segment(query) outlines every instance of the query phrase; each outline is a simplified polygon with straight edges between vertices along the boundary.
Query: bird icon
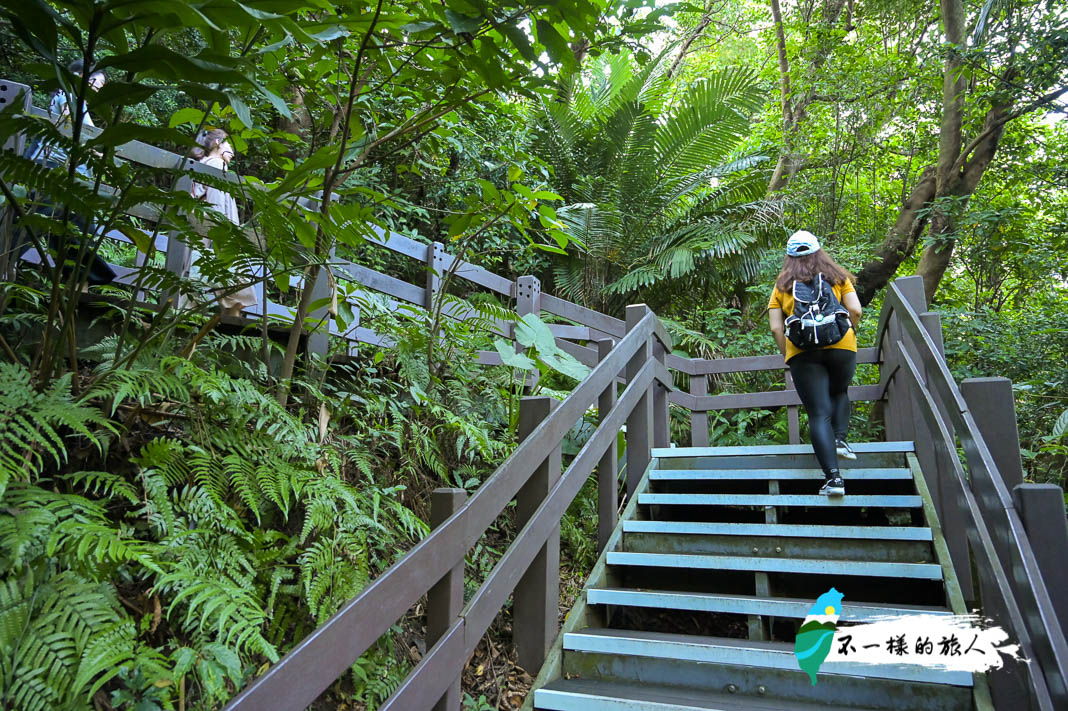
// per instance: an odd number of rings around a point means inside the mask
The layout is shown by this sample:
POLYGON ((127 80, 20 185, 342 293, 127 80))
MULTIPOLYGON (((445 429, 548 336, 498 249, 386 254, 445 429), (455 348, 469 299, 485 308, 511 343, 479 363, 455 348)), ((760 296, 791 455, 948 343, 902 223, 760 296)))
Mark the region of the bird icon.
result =
POLYGON ((830 652, 837 627, 837 622, 841 614, 843 594, 832 588, 819 596, 810 609, 801 626, 795 640, 795 652, 800 668, 809 675, 813 686, 817 684, 817 671, 830 652))

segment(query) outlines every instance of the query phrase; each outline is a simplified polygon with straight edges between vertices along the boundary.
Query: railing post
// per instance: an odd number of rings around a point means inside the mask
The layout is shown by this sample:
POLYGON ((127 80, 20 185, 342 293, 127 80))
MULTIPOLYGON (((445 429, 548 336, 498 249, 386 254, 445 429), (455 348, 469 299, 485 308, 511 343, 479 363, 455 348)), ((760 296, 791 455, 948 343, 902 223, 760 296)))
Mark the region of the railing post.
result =
MULTIPOLYGON (((598 496, 598 552, 603 551, 616 525, 618 514, 618 454, 617 439, 613 440, 599 461, 597 478, 598 496)), ((598 401, 598 422, 603 423, 616 403, 617 397, 617 382, 613 375, 609 384, 600 395, 598 401)), ((613 339, 602 339, 597 341, 598 349, 598 360, 603 361, 610 354, 614 344, 613 339)))
MULTIPOLYGON (((888 391, 887 424, 887 435, 895 439, 915 440, 916 431, 912 400, 904 378, 896 379, 888 391)), ((905 299, 917 314, 927 311, 922 276, 900 277, 893 282, 901 291, 905 299)), ((895 349, 897 340, 906 341, 904 330, 899 315, 895 313, 892 317, 889 326, 890 346, 891 350, 895 349)))
MULTIPOLYGON (((541 309, 541 285, 540 280, 530 274, 518 277, 514 286, 515 292, 517 316, 521 318, 528 314, 540 315, 541 309)), ((537 370, 526 378, 527 393, 537 384, 540 374, 537 370)), ((516 352, 521 352, 525 349, 515 339, 514 325, 510 336, 513 341, 516 352)))
POLYGON ((444 245, 439 242, 434 242, 427 247, 426 268, 427 266, 426 284, 425 307, 428 312, 432 312, 442 285, 442 275, 445 271, 444 264, 444 245))
MULTIPOLYGON (((627 498, 631 499, 651 459, 652 427, 652 400, 646 390, 628 417, 626 426, 627 498)), ((626 375, 629 384, 652 355, 648 339, 638 349, 627 364, 626 375)), ((633 330, 649 310, 645 304, 626 306, 626 332, 633 330)))
POLYGON ((533 276, 528 275, 518 277, 515 284, 516 294, 516 312, 521 317, 530 313, 539 314, 541 309, 541 285, 540 280, 533 276))
MULTIPOLYGON (((463 583, 464 563, 462 560, 428 591, 426 645, 427 649, 433 646, 449 628, 459 615, 464 603, 464 588, 463 583)), ((462 506, 466 498, 465 490, 457 488, 439 488, 432 491, 431 502, 430 523, 432 528, 437 528, 462 506)), ((432 711, 461 711, 461 675, 458 670, 456 678, 434 707, 432 711)))
MULTIPOLYGON (((881 346, 880 384, 884 386, 884 403, 882 409, 882 415, 885 427, 885 436, 888 441, 900 440, 899 432, 900 428, 898 424, 900 407, 898 402, 902 397, 902 382, 905 378, 900 369, 904 367, 897 345, 900 329, 899 315, 895 312, 890 314, 881 346)), ((888 309, 889 305, 884 305, 883 309, 888 309)))
POLYGON ((361 316, 361 305, 357 302, 350 302, 349 304, 353 317, 348 325, 349 331, 352 335, 348 339, 347 352, 350 357, 357 357, 359 353, 359 341, 357 337, 357 330, 359 327, 361 316))
MULTIPOLYGON (((659 448, 666 448, 670 446, 670 416, 668 394, 668 389, 659 381, 654 381, 651 386, 652 396, 653 422, 653 446, 659 448)), ((655 336, 652 340, 652 350, 653 356, 662 366, 666 361, 666 348, 655 336)))
MULTIPOLYGON (((707 447, 710 443, 709 436, 707 411, 692 411, 691 416, 691 447, 707 447)), ((707 380, 707 374, 690 375, 689 382, 689 393, 697 398, 708 394, 707 380)))
MULTIPOLYGON (((13 110, 18 113, 29 113, 32 105, 32 90, 30 86, 15 82, 5 80, 0 82, 0 111, 13 110)), ((17 155, 22 155, 25 150, 25 136, 20 133, 8 137, 2 147, 2 151, 11 151, 17 155)))
POLYGON ((309 330, 307 338, 307 348, 309 355, 313 354, 325 358, 329 350, 330 328, 329 301, 331 297, 331 275, 327 272, 330 268, 329 263, 333 255, 333 249, 325 264, 321 265, 314 283, 304 287, 312 289, 311 303, 326 301, 323 305, 311 311, 308 316, 307 322, 309 330))
POLYGON ((1068 520, 1065 515, 1064 489, 1054 484, 1020 484, 1013 486, 1013 498, 1055 611, 1064 634, 1068 637, 1068 568, 1065 564, 1065 553, 1068 549, 1068 520))
MULTIPOLYGON (((787 407, 789 444, 800 444, 800 435, 799 412, 797 405, 791 405, 787 407)), ((785 371, 785 389, 788 391, 796 391, 791 372, 788 367, 785 371)))
MULTIPOLYGON (((559 527, 556 527, 516 586, 513 599, 513 637, 517 648, 519 665, 535 676, 557 635, 559 610, 559 527)), ((532 516, 560 477, 562 459, 560 446, 556 445, 546 456, 516 495, 516 513, 517 527, 521 528, 532 516)), ((526 397, 521 399, 519 415, 519 439, 524 441, 555 408, 558 401, 549 397, 526 397)))
MULTIPOLYGON (((427 246, 426 266, 425 309, 428 314, 434 314, 435 306, 442 287, 442 276, 445 270, 444 263, 445 250, 443 244, 439 242, 434 242, 427 246)), ((436 343, 440 333, 432 333, 428 336, 436 343)))
MULTIPOLYGON (((14 278, 14 265, 19 255, 13 254, 17 247, 14 241, 14 211, 5 208, 0 229, 0 279, 9 280, 14 278)), ((32 92, 30 86, 3 80, 0 84, 0 111, 11 110, 21 113, 30 112, 32 92)), ((9 137, 3 144, 2 148, 4 152, 10 151, 16 155, 22 155, 25 151, 25 137, 20 133, 9 137)))
POLYGON ((964 379, 960 385, 960 390, 988 448, 1007 489, 1011 490, 1024 481, 1016 414, 1011 380, 1001 377, 964 379))
MULTIPOLYGON (((167 232, 167 246, 165 258, 165 269, 180 278, 186 277, 190 268, 191 250, 189 246, 180 239, 178 231, 167 232)), ((170 300, 174 300, 174 308, 181 309, 184 305, 181 296, 175 292, 166 291, 160 294, 160 304, 170 300)), ((174 191, 188 193, 192 185, 192 179, 190 173, 186 173, 177 180, 174 191)), ((193 238, 202 241, 201 236, 197 235, 193 238)))

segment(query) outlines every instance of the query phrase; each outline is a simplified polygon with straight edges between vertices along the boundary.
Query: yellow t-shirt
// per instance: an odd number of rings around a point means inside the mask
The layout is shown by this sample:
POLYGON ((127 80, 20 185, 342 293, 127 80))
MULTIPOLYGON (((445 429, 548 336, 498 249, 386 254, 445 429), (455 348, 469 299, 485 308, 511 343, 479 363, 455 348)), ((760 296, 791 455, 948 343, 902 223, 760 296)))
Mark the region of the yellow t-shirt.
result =
MULTIPOLYGON (((794 298, 791 292, 783 292, 775 287, 768 304, 768 309, 781 309, 786 317, 794 313, 794 298)), ((851 327, 841 340, 831 345, 822 347, 819 349, 842 349, 857 352, 857 343, 854 329, 851 327)), ((851 281, 847 279, 844 283, 831 286, 837 299, 841 302, 845 294, 856 291, 851 281)), ((787 362, 794 356, 803 352, 788 339, 786 339, 786 351, 785 358, 787 362)))

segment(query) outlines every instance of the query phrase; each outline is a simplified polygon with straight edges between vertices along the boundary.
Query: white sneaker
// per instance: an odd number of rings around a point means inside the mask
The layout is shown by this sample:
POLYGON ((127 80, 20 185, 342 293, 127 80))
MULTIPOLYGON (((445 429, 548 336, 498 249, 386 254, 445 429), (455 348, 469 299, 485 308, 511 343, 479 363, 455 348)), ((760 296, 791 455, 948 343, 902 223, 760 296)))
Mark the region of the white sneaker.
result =
POLYGON ((845 487, 843 479, 840 477, 836 477, 826 481, 819 491, 819 495, 830 496, 845 496, 845 487))
POLYGON ((843 440, 836 440, 836 450, 839 457, 850 460, 856 460, 857 456, 848 443, 843 440))

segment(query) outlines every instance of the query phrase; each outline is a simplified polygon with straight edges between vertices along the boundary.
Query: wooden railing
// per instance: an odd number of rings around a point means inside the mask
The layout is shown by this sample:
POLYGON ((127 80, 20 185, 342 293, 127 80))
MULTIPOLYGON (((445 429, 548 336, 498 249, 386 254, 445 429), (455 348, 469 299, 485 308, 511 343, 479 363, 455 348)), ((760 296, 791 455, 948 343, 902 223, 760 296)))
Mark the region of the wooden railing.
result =
MULTIPOLYGON (((420 286, 336 257, 330 263, 334 275, 386 296, 392 309, 404 302, 426 309, 442 298, 445 273, 513 302, 517 316, 535 312, 571 322, 549 324, 560 347, 594 369, 563 402, 525 397, 520 411, 522 444, 468 500, 462 490, 442 489, 434 493, 429 536, 232 701, 228 709, 296 710, 309 704, 423 596, 427 595, 428 652, 382 709, 458 709, 461 665, 514 590, 513 632, 523 667, 532 670, 539 666, 555 635, 559 556, 558 525, 564 511, 595 468, 598 473, 600 546, 615 527, 618 505, 616 435, 626 423, 626 491, 632 494, 650 460, 651 448, 669 446, 669 403, 689 411, 692 446, 709 445, 708 413, 735 409, 787 407, 790 442, 800 442, 797 392, 784 372, 785 391, 709 395, 709 376, 786 370, 781 355, 708 360, 672 356, 671 343, 658 318, 642 305, 629 307, 624 321, 543 293, 533 275, 510 280, 448 254, 441 243, 428 244, 376 227, 367 242, 426 265, 427 283, 420 286), (462 605, 463 558, 513 498, 522 529, 473 599, 462 605), (563 436, 596 404, 599 426, 562 476, 560 446, 563 436), (670 369, 689 377, 689 393, 673 390, 670 369)), ((1053 586, 1046 581, 1066 578, 1063 553, 1068 543, 1034 514, 1041 508, 1063 512, 1060 489, 1039 490, 1022 482, 1011 394, 1004 381, 954 383, 941 351, 941 328, 936 314, 927 313, 917 278, 904 278, 890 286, 879 323, 877 347, 859 350, 858 363, 880 365, 880 384, 850 387, 851 400, 886 401, 887 438, 914 440, 965 595, 1018 640, 1031 665, 1011 664, 990 674, 997 708, 1068 709, 1068 655, 1062 625, 1068 622, 1068 585, 1053 586), (973 560, 979 585, 972 585, 973 560)), ((117 157, 147 165, 238 180, 233 176, 137 141, 118 147, 117 157)), ((357 343, 391 346, 388 337, 360 325, 358 317, 342 331, 323 309, 310 315, 320 334, 308 347, 325 352, 327 333, 347 340, 353 353, 357 343)), ((187 262, 184 243, 167 235, 157 235, 157 245, 176 272, 187 262)), ((290 308, 266 301, 260 288, 261 306, 245 315, 287 318, 290 308)), ((453 319, 481 318, 464 307, 446 305, 442 313, 453 319)), ((509 320, 489 322, 491 332, 512 338, 515 324, 509 320)), ((0 99, 10 101, 27 88, 0 81, 0 99)), ((498 352, 482 351, 478 361, 487 365, 501 364, 498 352)), ((147 220, 159 214, 150 206, 135 206, 131 211, 147 220)), ((310 287, 325 296, 326 280, 310 287)), ((119 267, 120 281, 133 271, 119 267)), ((130 241, 118 232, 108 237, 130 241)))
POLYGON ((1046 711, 1068 708, 1068 649, 1063 628, 1068 619, 1058 619, 1051 592, 1063 601, 1068 591, 1049 587, 1046 582, 1063 576, 1066 549, 1063 496, 1059 488, 1023 484, 1011 384, 1006 379, 984 379, 955 383, 942 353, 941 328, 938 314, 927 313, 921 277, 905 277, 890 284, 879 321, 879 347, 884 360, 881 372, 886 398, 887 439, 913 440, 964 596, 1019 643, 1027 663, 1010 662, 988 675, 997 709, 1039 709, 1046 711), (1041 501, 1052 495, 1057 500, 1047 520, 1035 520, 1041 501), (1015 485, 1016 501, 1026 500, 1031 503, 1018 512, 1010 486, 1015 485), (1041 556, 1043 549, 1058 550, 1060 555, 1041 556), (991 450, 1001 453, 997 461, 991 450))
MULTIPOLYGON (((427 537, 231 702, 230 711, 302 709, 312 702, 367 649, 425 595, 429 595, 427 628, 433 632, 425 655, 396 692, 379 708, 394 711, 431 708, 440 702, 450 709, 458 708, 458 681, 466 660, 514 590, 513 631, 521 666, 537 670, 555 637, 558 609, 559 525, 562 516, 596 466, 601 490, 611 492, 612 510, 616 511, 617 472, 612 458, 621 426, 627 425, 627 451, 642 451, 647 462, 650 445, 667 445, 667 394, 672 382, 662 359, 672 344, 656 316, 643 306, 630 307, 627 333, 614 348, 603 349, 601 360, 567 398, 555 405, 547 398, 526 398, 523 403, 523 442, 469 499, 462 501, 462 492, 439 491, 436 498, 457 507, 446 515, 439 510, 433 518, 442 520, 427 537), (461 607, 464 557, 514 498, 521 530, 471 600, 461 607), (615 401, 601 413, 598 426, 562 475, 560 447, 565 436, 591 406, 615 401), (615 400, 617 377, 626 371, 627 386, 615 400)), ((604 531, 615 527, 614 516, 598 522, 604 531)), ((642 470, 629 469, 627 478, 636 484, 642 470)))

